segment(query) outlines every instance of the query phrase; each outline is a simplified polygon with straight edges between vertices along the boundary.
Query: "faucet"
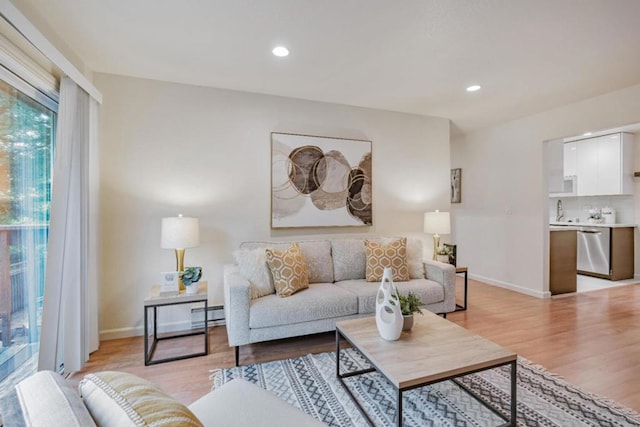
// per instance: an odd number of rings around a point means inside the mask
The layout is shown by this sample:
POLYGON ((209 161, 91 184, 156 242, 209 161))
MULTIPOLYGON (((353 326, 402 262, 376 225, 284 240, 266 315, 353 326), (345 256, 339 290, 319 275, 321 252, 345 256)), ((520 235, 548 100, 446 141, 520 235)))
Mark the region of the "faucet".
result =
POLYGON ((556 222, 560 222, 564 216, 563 206, 562 205, 562 201, 559 199, 557 203, 557 209, 556 222))

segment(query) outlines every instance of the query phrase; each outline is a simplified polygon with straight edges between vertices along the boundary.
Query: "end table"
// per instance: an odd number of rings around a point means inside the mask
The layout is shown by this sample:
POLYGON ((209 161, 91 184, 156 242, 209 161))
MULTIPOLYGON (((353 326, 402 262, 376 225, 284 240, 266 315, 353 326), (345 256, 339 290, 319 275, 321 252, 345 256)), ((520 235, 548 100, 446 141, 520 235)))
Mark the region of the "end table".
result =
POLYGON ((184 291, 177 295, 167 296, 160 295, 160 286, 153 286, 144 301, 144 342, 145 366, 166 362, 207 355, 209 350, 208 339, 208 302, 207 281, 202 281, 198 283, 198 292, 193 294, 188 294, 184 291), (204 306, 204 326, 202 331, 191 331, 180 333, 168 334, 164 336, 158 336, 157 327, 157 317, 158 311, 161 307, 186 304, 192 304, 201 302, 204 306), (159 341, 203 334, 204 335, 204 348, 202 352, 197 352, 161 359, 152 359, 159 341), (152 310, 153 338, 149 349, 149 310, 152 310))
POLYGON ((464 275, 464 305, 460 305, 456 303, 456 307, 455 311, 466 311, 467 307, 468 284, 468 268, 466 267, 456 267, 456 274, 463 273, 464 275))

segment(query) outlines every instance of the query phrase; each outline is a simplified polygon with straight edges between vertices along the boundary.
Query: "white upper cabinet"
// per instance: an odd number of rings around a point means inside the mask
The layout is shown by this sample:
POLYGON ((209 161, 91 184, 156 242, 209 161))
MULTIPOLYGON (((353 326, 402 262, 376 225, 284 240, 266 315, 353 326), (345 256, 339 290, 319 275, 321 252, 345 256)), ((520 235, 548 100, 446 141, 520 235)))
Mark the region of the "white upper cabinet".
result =
POLYGON ((577 141, 572 142, 566 143, 564 145, 564 176, 577 176, 577 141))
POLYGON ((564 171, 563 170, 563 140, 557 140, 555 141, 551 141, 547 144, 545 144, 545 155, 547 156, 548 174, 548 189, 550 194, 561 193, 563 192, 564 171))
POLYGON ((598 190, 599 194, 617 194, 622 193, 622 160, 621 138, 619 133, 614 135, 609 135, 598 138, 598 190))
POLYGON ((632 159, 633 136, 625 133, 618 133, 584 140, 576 141, 577 155, 576 169, 577 181, 577 196, 603 195, 633 194, 632 159))
POLYGON ((598 138, 591 138, 589 139, 577 141, 576 147, 577 149, 577 163, 576 167, 577 183, 577 193, 579 196, 600 194, 598 192, 598 138))

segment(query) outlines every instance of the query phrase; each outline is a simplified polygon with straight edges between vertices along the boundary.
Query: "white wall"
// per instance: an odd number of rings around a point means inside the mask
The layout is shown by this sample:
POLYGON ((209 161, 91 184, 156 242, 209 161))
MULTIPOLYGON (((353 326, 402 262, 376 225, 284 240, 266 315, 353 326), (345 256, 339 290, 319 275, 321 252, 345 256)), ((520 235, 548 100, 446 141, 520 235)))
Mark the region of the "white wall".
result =
MULTIPOLYGON (((262 95, 159 82, 97 73, 93 81, 105 97, 101 112, 102 271, 100 328, 103 339, 140 334, 143 320, 142 302, 150 286, 157 282, 158 272, 173 269, 176 260, 172 251, 160 249, 160 218, 181 213, 200 218, 201 247, 186 250, 185 265, 201 265, 210 288, 210 303, 222 303, 222 266, 232 261, 232 252, 241 241, 284 238, 291 236, 358 233, 422 235, 423 211, 449 208, 449 120, 262 95), (270 134, 274 131, 373 140, 374 227, 369 228, 280 230, 270 230, 270 134)), ((431 240, 426 244, 427 256, 431 253, 431 240)))
POLYGON ((462 203, 452 205, 453 240, 458 246, 459 263, 469 267, 470 276, 536 296, 548 296, 548 198, 546 176, 543 163, 543 141, 581 134, 587 131, 595 131, 640 122, 640 85, 625 89, 458 137, 452 140, 451 168, 462 167, 462 203))

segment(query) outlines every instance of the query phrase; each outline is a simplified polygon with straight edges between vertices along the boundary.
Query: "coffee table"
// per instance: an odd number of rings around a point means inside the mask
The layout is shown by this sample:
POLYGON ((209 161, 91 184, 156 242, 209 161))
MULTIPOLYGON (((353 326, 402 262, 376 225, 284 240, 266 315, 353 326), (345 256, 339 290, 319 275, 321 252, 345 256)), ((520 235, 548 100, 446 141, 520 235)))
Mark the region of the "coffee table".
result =
POLYGON ((377 371, 395 388, 397 399, 396 424, 402 426, 402 402, 403 392, 445 380, 454 380, 457 384, 505 421, 504 426, 516 426, 516 384, 517 354, 475 334, 437 315, 424 310, 424 316, 414 315, 414 325, 411 331, 404 332, 398 341, 386 341, 379 336, 374 316, 337 322, 336 327, 336 372, 338 378, 353 400, 372 425, 372 421, 344 381, 345 378, 377 371), (511 365, 511 397, 510 418, 506 417, 465 386, 454 378, 499 367, 504 365, 511 365), (372 368, 344 373, 340 373, 340 344, 342 339, 346 340, 370 362, 372 368))

